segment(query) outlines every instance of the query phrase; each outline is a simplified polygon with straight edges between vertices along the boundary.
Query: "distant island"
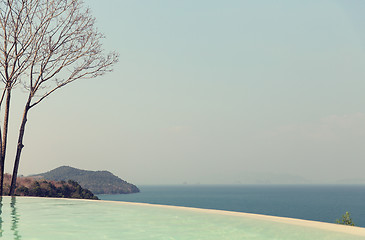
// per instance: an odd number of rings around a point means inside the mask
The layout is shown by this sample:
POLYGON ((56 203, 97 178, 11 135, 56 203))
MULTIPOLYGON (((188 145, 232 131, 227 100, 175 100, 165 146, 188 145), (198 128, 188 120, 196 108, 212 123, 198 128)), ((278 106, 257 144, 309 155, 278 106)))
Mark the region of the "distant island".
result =
MULTIPOLYGON (((17 177, 17 186, 15 190, 15 196, 29 196, 44 197, 67 198, 90 199, 99 200, 90 190, 82 188, 77 182, 72 180, 64 181, 55 181, 40 179, 29 177, 17 177)), ((11 178, 11 174, 4 174, 4 195, 8 195, 10 187, 11 178)))
POLYGON ((89 190, 95 194, 123 194, 136 193, 140 192, 137 186, 127 182, 114 175, 108 171, 93 171, 83 170, 75 168, 68 166, 62 166, 47 172, 30 176, 31 177, 37 179, 42 179, 54 181, 65 181, 72 180, 78 183, 81 187, 89 190))

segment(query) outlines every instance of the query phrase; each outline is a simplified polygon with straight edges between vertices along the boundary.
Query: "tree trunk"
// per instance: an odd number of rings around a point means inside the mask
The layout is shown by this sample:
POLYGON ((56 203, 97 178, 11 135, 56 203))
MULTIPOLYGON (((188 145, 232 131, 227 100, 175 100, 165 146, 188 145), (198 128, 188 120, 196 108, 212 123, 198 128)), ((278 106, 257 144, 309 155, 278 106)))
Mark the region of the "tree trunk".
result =
POLYGON ((28 112, 30 108, 30 101, 31 99, 29 98, 24 110, 22 121, 19 133, 18 140, 16 156, 15 158, 13 171, 12 180, 9 193, 9 196, 14 196, 16 185, 17 176, 20 158, 22 150, 24 146, 23 144, 23 140, 27 118, 28 112))
POLYGON ((11 88, 8 88, 7 91, 6 102, 4 119, 3 128, 3 133, 1 145, 0 168, 1 173, 0 174, 0 196, 4 195, 3 194, 3 189, 4 169, 5 159, 7 140, 8 131, 9 115, 10 104, 11 92, 11 88))
MULTIPOLYGON (((4 170, 4 159, 2 158, 2 154, 0 154, 0 178, 1 184, 0 191, 1 189, 0 196, 0 198, 3 194, 3 186, 4 170)), ((0 138, 0 149, 2 149, 2 141, 1 137, 0 138)), ((1 129, 0 130, 0 136, 1 136, 1 129)))

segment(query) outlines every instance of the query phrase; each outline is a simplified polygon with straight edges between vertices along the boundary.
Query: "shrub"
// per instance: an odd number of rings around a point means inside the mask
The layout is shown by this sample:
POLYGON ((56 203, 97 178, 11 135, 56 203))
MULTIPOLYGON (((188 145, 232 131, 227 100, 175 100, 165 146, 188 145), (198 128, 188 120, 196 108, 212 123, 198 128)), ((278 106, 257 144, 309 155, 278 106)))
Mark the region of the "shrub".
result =
POLYGON ((342 218, 339 220, 338 218, 336 221, 337 224, 341 224, 346 225, 355 226, 355 225, 352 220, 349 212, 346 212, 343 216, 342 214, 342 218))

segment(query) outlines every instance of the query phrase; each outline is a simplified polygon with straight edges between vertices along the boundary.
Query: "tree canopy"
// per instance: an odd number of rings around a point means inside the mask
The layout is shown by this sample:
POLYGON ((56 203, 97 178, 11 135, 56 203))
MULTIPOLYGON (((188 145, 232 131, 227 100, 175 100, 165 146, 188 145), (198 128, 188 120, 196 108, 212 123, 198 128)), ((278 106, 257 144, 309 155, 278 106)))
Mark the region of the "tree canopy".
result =
POLYGON ((10 195, 14 192, 20 157, 24 146, 23 139, 29 110, 36 106, 57 90, 79 79, 93 78, 104 74, 112 70, 112 66, 118 61, 118 54, 114 52, 106 53, 102 47, 102 40, 104 36, 95 28, 95 18, 90 14, 90 10, 79 0, 0 0, 0 77, 4 85, 2 96, 0 102, 0 108, 5 98, 3 130, 0 140, 1 152, 0 156, 1 192, 7 140, 8 118, 10 111, 11 90, 19 84, 27 93, 19 134, 13 172, 13 181, 10 191, 10 195))

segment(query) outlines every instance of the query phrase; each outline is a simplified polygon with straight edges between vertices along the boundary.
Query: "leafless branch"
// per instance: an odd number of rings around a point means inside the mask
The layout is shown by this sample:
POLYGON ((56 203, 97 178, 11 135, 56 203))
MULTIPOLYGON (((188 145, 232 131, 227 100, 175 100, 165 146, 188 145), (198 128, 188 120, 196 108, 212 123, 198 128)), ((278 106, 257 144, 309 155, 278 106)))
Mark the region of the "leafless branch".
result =
MULTIPOLYGON (((96 30, 94 17, 91 16, 89 8, 85 8, 81 0, 0 0, 0 76, 5 86, 2 100, 6 91, 6 105, 9 106, 11 89, 21 82, 28 94, 18 138, 17 150, 10 193, 13 195, 20 156, 23 146, 23 137, 27 120, 28 111, 59 89, 77 80, 96 77, 111 71, 113 66, 118 60, 118 54, 114 52, 106 54, 101 43, 104 36, 96 30)), ((0 99, 0 108, 3 101, 0 99)))

